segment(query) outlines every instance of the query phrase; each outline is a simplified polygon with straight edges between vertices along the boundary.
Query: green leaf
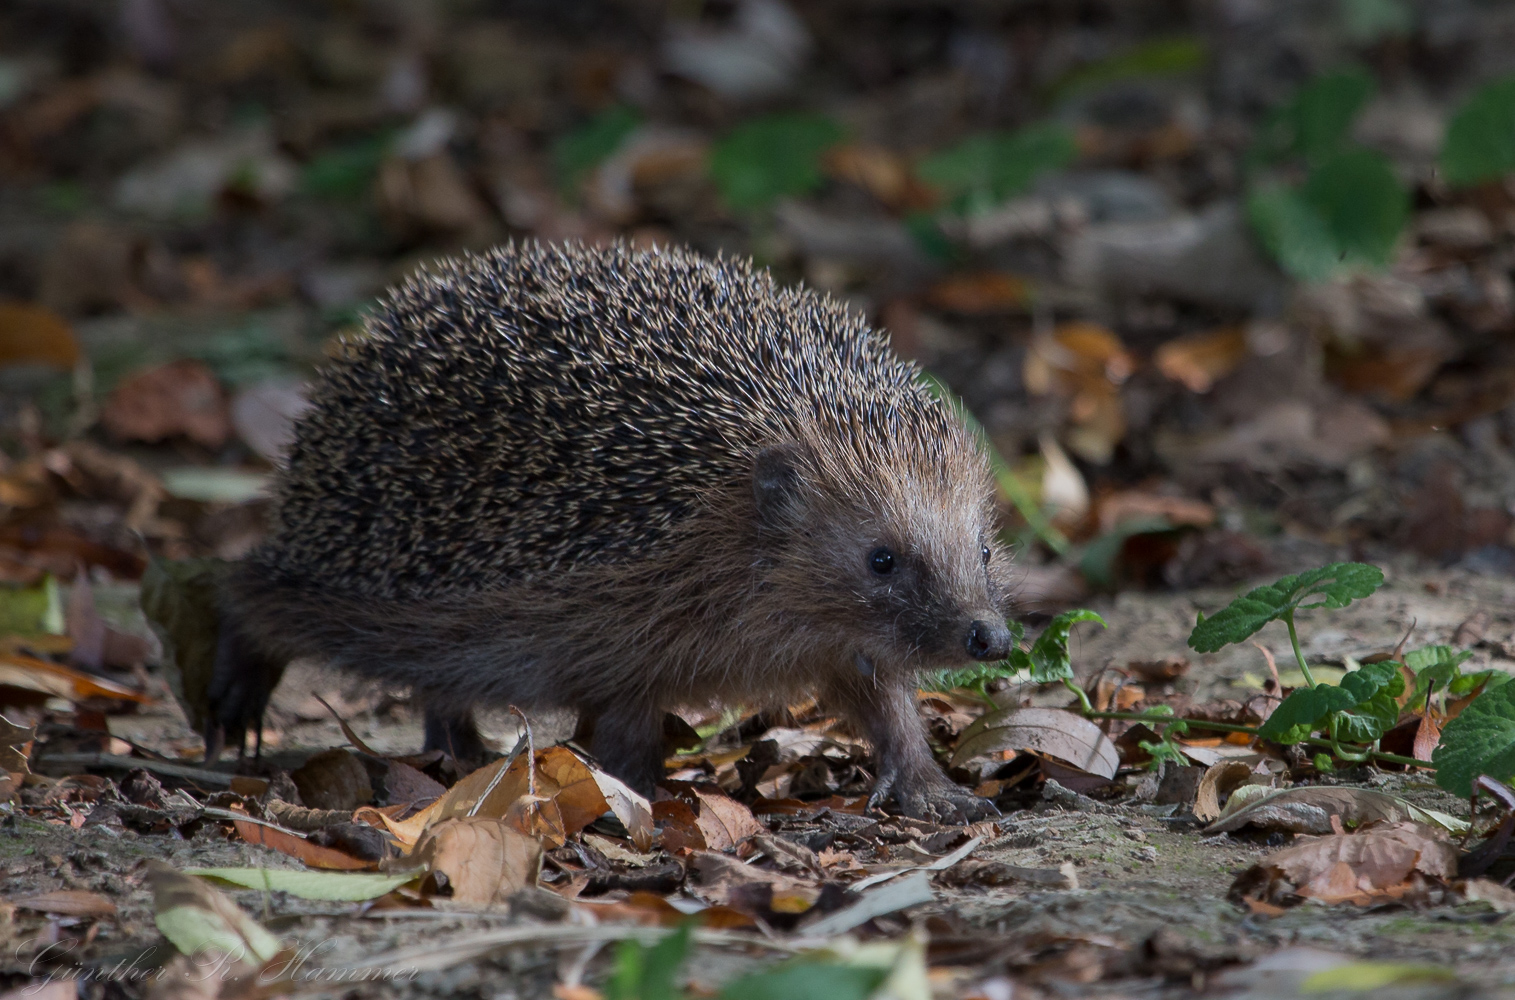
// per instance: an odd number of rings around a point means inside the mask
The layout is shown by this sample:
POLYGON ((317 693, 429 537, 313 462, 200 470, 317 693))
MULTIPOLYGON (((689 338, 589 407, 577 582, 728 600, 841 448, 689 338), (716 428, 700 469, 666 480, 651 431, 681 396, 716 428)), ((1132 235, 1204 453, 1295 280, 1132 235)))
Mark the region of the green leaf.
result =
POLYGON ((923 676, 920 680, 921 687, 927 690, 950 690, 954 688, 966 688, 986 697, 987 685, 993 680, 1025 674, 1028 681, 1039 684, 1070 680, 1074 677, 1068 648, 1071 628, 1081 622, 1095 622, 1105 627, 1105 621, 1093 611, 1080 609, 1062 613, 1053 618, 1029 650, 1020 648, 1024 638, 1024 627, 1017 621, 1008 622, 1014 642, 1009 657, 995 663, 977 664, 958 670, 937 672, 923 676))
POLYGON ((612 977, 606 984, 606 1000, 675 1000, 680 995, 675 987, 676 976, 689 950, 691 924, 686 922, 676 931, 649 947, 635 941, 623 941, 617 949, 612 977))
POLYGON ((1456 187, 1464 187, 1494 180, 1515 171, 1515 76, 1509 76, 1489 83, 1474 93, 1455 114, 1449 124, 1440 159, 1442 172, 1449 183, 1456 187))
POLYGON ((1208 56, 1203 40, 1193 35, 1158 39, 1141 44, 1130 50, 1082 67, 1068 74, 1053 89, 1058 99, 1083 90, 1122 80, 1174 76, 1194 72, 1203 68, 1208 56))
POLYGON ((1397 721, 1398 707, 1395 698, 1404 691, 1404 681, 1395 662, 1385 661, 1366 665, 1346 675, 1339 686, 1320 684, 1313 688, 1301 688, 1287 696, 1258 730, 1260 736, 1283 743, 1297 743, 1315 731, 1326 727, 1332 714, 1339 713, 1338 734, 1340 738, 1358 743, 1372 743, 1397 721))
POLYGON ((1272 182, 1260 182, 1249 191, 1247 202, 1248 215, 1263 244, 1285 270, 1301 280, 1324 281, 1345 270, 1362 267, 1380 268, 1387 264, 1409 211, 1408 198, 1385 157, 1367 150, 1353 149, 1338 153, 1313 170, 1303 185, 1295 189, 1272 182))
POLYGON ((390 135, 386 133, 369 137, 319 153, 304 166, 300 179, 302 189, 314 197, 333 200, 353 200, 364 196, 372 187, 380 166, 390 146, 390 135))
POLYGON ((1515 777, 1515 685, 1507 685, 1485 690, 1442 730, 1440 743, 1431 756, 1436 769, 1436 781, 1442 788, 1464 797, 1471 795, 1473 781, 1482 774, 1507 783, 1515 777))
POLYGON ((1374 80, 1365 70, 1350 68, 1329 73, 1319 77, 1297 92, 1295 96, 1271 115, 1261 130, 1252 154, 1253 158, 1265 162, 1273 162, 1291 156, 1301 157, 1311 164, 1320 163, 1340 150, 1347 142, 1352 121, 1374 92, 1374 80))
POLYGON ((242 868, 188 868, 184 873, 231 884, 242 888, 284 892, 308 900, 357 902, 377 898, 406 883, 420 877, 418 872, 398 874, 360 873, 296 869, 242 868))
POLYGON ((581 178, 614 154, 625 140, 640 124, 640 116, 632 109, 622 106, 615 106, 603 111, 584 124, 558 137, 552 145, 551 154, 559 186, 565 190, 573 188, 581 178))
POLYGON ((1355 701, 1350 694, 1337 687, 1322 684, 1312 688, 1300 688, 1288 695, 1258 729, 1259 736, 1287 744, 1297 743, 1311 734, 1331 713, 1344 711, 1354 705, 1355 701))
POLYGON ((802 961, 781 966, 771 971, 757 973, 742 977, 727 985, 721 992, 721 1000, 868 1000, 889 974, 889 969, 802 961))
POLYGON ((829 117, 806 113, 785 113, 758 118, 738 126, 712 149, 709 161, 709 171, 726 203, 736 210, 756 210, 764 208, 780 197, 803 195, 819 187, 823 179, 820 168, 821 155, 844 137, 844 130, 829 117))
POLYGON ((1334 155, 1311 173, 1302 190, 1303 198, 1321 217, 1349 264, 1355 260, 1372 267, 1383 267, 1389 262, 1395 242, 1409 215, 1409 197, 1399 182, 1389 161, 1379 153, 1362 149, 1349 149, 1334 155))
POLYGON ((1077 147, 1070 129, 1058 123, 1041 123, 1012 133, 986 132, 971 136, 952 148, 933 155, 919 164, 916 174, 948 197, 959 212, 980 211, 990 208, 1028 188, 1039 175, 1068 166, 1077 156, 1077 147))
POLYGON ((1106 623, 1101 616, 1090 610, 1080 609, 1062 613, 1053 618, 1034 643, 1029 653, 1029 664, 1032 682, 1047 683, 1074 678, 1068 647, 1072 625, 1085 622, 1095 622, 1106 628, 1106 623))
POLYGON ((1200 652, 1215 652, 1227 645, 1244 641, 1272 621, 1280 619, 1294 611, 1317 608, 1338 609, 1374 593, 1383 582, 1383 573, 1376 567, 1361 563, 1335 563, 1305 573, 1282 578, 1274 584, 1258 588, 1234 600, 1230 605, 1198 623, 1189 638, 1189 646, 1200 652), (1313 598, 1320 598, 1313 603, 1304 603, 1313 598))
POLYGON ((38 583, 30 587, 0 587, 0 634, 8 634, 22 637, 63 634, 65 630, 64 614, 58 583, 49 573, 38 583))
POLYGON ((1433 684, 1440 690, 1456 694, 1472 690, 1477 684, 1462 684, 1469 679, 1462 677, 1460 665, 1473 655, 1472 651, 1459 651, 1448 645, 1432 645, 1406 653, 1404 659, 1405 665, 1416 674, 1416 685, 1406 708, 1414 710, 1423 707, 1427 695, 1433 684), (1463 686, 1463 691, 1456 691, 1456 686, 1463 686))

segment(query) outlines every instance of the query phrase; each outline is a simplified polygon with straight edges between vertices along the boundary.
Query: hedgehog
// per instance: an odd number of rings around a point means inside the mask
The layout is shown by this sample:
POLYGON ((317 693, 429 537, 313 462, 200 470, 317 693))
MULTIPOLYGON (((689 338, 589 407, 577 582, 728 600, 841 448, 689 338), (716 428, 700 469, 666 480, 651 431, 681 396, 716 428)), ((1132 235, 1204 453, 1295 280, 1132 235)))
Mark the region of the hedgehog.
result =
POLYGON ((270 533, 225 579, 207 744, 244 743, 288 660, 310 656, 375 682, 408 687, 424 710, 426 746, 467 760, 485 753, 474 716, 481 706, 577 710, 590 754, 602 768, 648 796, 663 773, 664 712, 704 704, 778 705, 809 694, 851 721, 871 743, 876 764, 871 802, 919 817, 978 819, 994 807, 950 780, 935 761, 914 705, 918 674, 1008 655, 1009 555, 997 541, 993 479, 983 447, 958 413, 854 311, 807 288, 786 288, 749 262, 682 251, 526 243, 433 263, 390 291, 317 376, 276 484, 270 533))

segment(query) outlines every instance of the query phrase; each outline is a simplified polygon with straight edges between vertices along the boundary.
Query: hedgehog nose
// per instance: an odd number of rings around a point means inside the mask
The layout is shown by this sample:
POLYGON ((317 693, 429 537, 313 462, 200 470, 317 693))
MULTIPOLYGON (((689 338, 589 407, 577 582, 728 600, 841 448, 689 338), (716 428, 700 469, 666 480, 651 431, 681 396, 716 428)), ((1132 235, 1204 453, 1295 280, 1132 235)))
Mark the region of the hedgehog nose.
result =
POLYGON ((968 654, 973 659, 979 661, 993 661, 1004 659, 1010 651, 1011 636, 1008 627, 1001 621, 976 620, 971 623, 965 643, 968 654))

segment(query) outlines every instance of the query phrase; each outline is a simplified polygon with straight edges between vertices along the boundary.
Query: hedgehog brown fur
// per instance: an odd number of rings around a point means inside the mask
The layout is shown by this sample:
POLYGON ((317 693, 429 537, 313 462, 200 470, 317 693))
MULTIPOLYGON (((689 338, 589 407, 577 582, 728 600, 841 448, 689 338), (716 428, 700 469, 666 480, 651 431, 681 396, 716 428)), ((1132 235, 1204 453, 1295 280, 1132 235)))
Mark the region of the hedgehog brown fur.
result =
POLYGON ((428 744, 476 752, 475 705, 576 708, 593 724, 592 749, 604 767, 646 793, 661 774, 661 712, 714 699, 769 702, 813 691, 848 713, 872 738, 880 765, 875 799, 892 792, 907 813, 983 815, 988 806, 947 780, 933 761, 913 708, 916 671, 1006 655, 1007 556, 994 544, 992 490, 986 459, 957 415, 919 383, 916 370, 841 305, 806 290, 785 290, 748 264, 677 251, 545 247, 530 242, 442 263, 399 286, 319 377, 279 484, 274 532, 231 576, 212 701, 217 722, 236 738, 259 717, 284 661, 310 655, 374 679, 409 685, 426 707, 428 744))

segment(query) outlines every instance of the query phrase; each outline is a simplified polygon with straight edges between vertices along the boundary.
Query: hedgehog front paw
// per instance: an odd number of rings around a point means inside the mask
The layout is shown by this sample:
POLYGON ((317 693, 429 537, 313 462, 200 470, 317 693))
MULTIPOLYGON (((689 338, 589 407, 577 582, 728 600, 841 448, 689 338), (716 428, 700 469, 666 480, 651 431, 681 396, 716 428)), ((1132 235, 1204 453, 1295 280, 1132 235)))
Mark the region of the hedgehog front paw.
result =
POLYGON ((870 806, 881 804, 891 793, 900 812, 909 817, 949 824, 965 824, 1000 816, 999 811, 991 801, 976 795, 953 782, 939 770, 933 769, 916 774, 882 774, 869 801, 870 806))

